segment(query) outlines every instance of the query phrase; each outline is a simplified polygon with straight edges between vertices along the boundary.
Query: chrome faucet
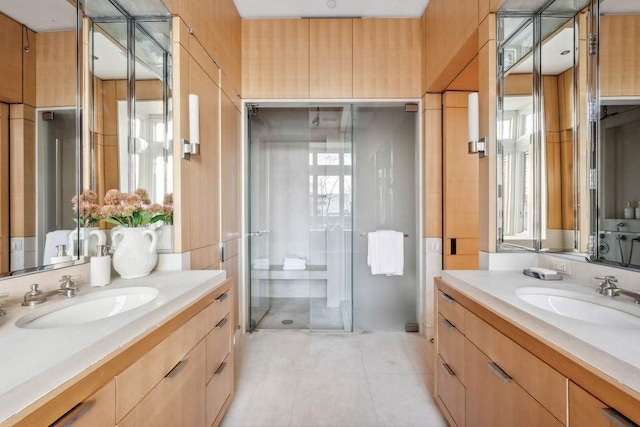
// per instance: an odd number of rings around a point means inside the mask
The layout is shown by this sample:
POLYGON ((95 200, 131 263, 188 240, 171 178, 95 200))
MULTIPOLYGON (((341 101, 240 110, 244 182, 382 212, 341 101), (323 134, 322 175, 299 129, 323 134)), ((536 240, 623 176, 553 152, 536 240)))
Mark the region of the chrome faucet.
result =
POLYGON ((77 292, 77 285, 74 280, 76 280, 81 276, 73 276, 65 275, 58 281, 61 282, 60 288, 47 292, 42 292, 39 288, 38 284, 31 284, 31 290, 24 295, 24 301, 22 302, 22 306, 32 306, 43 303, 50 297, 55 295, 62 294, 69 298, 76 296, 77 292))
POLYGON ((633 298, 636 304, 640 304, 640 293, 620 288, 618 288, 616 284, 619 280, 614 276, 603 276, 605 277, 596 276, 595 278, 602 281, 598 286, 597 291, 598 293, 612 298, 621 295, 627 296, 633 298))

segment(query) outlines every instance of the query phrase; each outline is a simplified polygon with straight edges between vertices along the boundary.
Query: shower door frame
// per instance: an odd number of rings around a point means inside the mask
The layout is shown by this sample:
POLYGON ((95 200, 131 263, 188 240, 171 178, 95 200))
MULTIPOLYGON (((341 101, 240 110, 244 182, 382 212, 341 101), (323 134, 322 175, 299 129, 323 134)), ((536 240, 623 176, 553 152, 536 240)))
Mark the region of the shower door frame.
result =
MULTIPOLYGON (((249 332, 250 297, 249 252, 248 234, 249 214, 249 184, 248 180, 249 166, 249 141, 248 137, 247 104, 258 104, 263 106, 288 104, 292 106, 327 104, 377 105, 404 104, 410 103, 418 105, 416 133, 416 150, 417 154, 416 199, 417 237, 415 246, 418 282, 416 286, 416 311, 420 332, 425 334, 427 325, 425 315, 427 308, 424 282, 425 278, 425 258, 422 252, 424 226, 423 215, 424 166, 423 153, 423 107, 422 98, 378 99, 364 99, 360 98, 346 99, 328 99, 324 98, 308 99, 272 99, 251 98, 242 100, 241 141, 241 217, 240 264, 238 281, 239 315, 241 333, 249 332)), ((354 232, 352 228, 352 240, 354 232)))

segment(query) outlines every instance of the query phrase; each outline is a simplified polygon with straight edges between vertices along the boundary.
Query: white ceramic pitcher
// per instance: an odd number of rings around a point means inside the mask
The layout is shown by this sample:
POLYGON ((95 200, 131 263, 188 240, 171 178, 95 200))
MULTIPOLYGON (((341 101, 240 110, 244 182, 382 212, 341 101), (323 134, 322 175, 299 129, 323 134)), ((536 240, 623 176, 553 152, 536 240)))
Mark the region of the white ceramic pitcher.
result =
POLYGON ((157 250, 158 237, 156 232, 145 227, 134 228, 126 227, 122 227, 112 233, 112 240, 115 247, 113 258, 113 268, 119 273, 122 278, 129 279, 144 277, 150 274, 158 261, 157 250))

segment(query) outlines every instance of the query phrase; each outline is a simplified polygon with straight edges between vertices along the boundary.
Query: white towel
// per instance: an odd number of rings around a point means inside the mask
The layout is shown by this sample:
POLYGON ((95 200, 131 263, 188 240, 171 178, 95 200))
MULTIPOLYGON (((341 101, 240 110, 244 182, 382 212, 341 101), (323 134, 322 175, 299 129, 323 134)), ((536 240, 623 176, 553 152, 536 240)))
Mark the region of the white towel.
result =
POLYGON ((368 233, 368 247, 367 262, 371 269, 372 275, 384 274, 388 276, 397 275, 403 275, 404 261, 404 237, 403 233, 389 230, 382 230, 368 233))
MULTIPOLYGON (((64 244, 66 246, 68 242, 68 237, 72 230, 57 230, 47 233, 45 239, 45 245, 43 253, 43 265, 47 265, 51 264, 51 257, 58 255, 56 246, 64 244)), ((69 250, 68 246, 66 250, 69 250)))
POLYGON ((258 258, 253 261, 252 268, 255 270, 269 270, 270 267, 268 258, 258 258))
POLYGON ((306 258, 300 256, 294 255, 288 255, 284 257, 283 266, 283 270, 306 270, 307 265, 306 264, 306 258))

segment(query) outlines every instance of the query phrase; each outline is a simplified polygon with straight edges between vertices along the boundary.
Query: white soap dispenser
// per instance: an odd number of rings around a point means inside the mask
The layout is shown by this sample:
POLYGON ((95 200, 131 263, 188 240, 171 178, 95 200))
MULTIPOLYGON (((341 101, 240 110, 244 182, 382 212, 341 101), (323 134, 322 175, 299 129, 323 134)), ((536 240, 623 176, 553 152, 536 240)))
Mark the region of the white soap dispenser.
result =
POLYGON ((90 282, 91 286, 96 287, 105 286, 109 284, 111 280, 111 257, 109 254, 107 246, 103 245, 96 245, 96 255, 91 257, 90 262, 90 282))
POLYGON ((59 268, 67 265, 58 265, 60 264, 69 262, 72 260, 72 256, 66 254, 66 245, 62 244, 56 246, 57 250, 57 255, 51 257, 51 264, 54 264, 54 268, 59 268))
POLYGON ((635 211, 635 217, 636 219, 640 219, 640 201, 639 201, 636 206, 635 211))
POLYGON ((627 204, 627 205, 624 210, 624 218, 627 219, 634 219, 635 217, 635 211, 631 201, 630 200, 627 204))

